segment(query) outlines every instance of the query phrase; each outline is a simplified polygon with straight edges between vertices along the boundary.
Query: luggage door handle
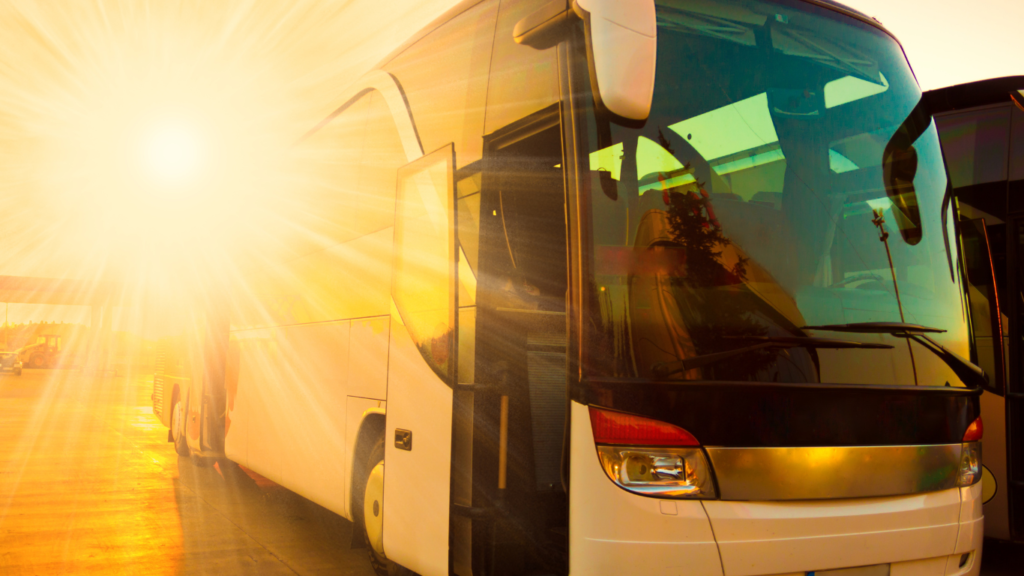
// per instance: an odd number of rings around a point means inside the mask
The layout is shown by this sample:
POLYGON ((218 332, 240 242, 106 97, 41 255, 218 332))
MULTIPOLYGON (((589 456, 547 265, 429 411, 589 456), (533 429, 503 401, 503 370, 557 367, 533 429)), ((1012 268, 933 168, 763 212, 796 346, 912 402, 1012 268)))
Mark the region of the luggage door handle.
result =
POLYGON ((396 448, 407 451, 412 451, 412 431, 396 428, 395 435, 394 444, 396 448))

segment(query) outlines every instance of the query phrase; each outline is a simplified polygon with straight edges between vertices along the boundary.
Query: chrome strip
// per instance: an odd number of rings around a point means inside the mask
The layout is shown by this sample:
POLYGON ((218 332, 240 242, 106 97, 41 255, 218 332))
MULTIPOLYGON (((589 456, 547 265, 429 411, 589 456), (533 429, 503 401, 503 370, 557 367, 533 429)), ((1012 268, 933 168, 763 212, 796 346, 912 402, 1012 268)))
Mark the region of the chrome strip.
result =
POLYGON ((768 448, 740 448, 706 447, 719 488, 719 497, 723 500, 739 500, 762 501, 834 499, 904 495, 948 489, 956 486, 962 444, 945 445, 768 448))

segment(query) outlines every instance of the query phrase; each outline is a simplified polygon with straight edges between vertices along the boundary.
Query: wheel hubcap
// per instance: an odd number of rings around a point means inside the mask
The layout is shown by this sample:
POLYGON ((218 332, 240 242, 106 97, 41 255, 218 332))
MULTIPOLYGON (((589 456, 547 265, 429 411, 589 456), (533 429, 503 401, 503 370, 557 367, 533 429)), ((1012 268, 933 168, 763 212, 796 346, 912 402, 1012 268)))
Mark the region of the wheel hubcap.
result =
POLYGON ((369 542, 375 552, 380 556, 384 557, 383 536, 383 516, 381 506, 383 499, 384 463, 380 462, 373 469, 368 477, 364 497, 364 508, 363 513, 364 523, 369 542))

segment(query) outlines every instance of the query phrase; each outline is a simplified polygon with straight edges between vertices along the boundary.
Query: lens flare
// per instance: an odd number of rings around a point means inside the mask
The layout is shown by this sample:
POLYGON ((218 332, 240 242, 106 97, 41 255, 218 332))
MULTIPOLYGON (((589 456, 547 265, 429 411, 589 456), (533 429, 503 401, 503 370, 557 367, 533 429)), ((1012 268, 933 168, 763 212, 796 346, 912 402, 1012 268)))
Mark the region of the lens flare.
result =
POLYGON ((174 184, 186 182, 194 178, 201 167, 203 149, 195 131, 186 126, 173 124, 155 128, 143 147, 144 163, 158 182, 174 184))

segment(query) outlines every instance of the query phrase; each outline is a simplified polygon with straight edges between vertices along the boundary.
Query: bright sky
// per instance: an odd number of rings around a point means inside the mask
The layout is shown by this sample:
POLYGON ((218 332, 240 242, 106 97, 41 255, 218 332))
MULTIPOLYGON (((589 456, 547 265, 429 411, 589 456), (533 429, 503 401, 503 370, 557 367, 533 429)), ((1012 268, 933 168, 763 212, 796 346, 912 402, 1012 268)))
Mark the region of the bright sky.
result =
MULTIPOLYGON (((91 2, 46 2, 0 0, 0 259, 0 275, 85 279, 126 279, 130 292, 140 297, 155 284, 167 289, 209 280, 215 271, 228 276, 233 261, 210 247, 238 235, 230 223, 245 222, 268 238, 266 220, 275 214, 240 215, 255 199, 282 195, 284 180, 277 164, 290 144, 338 105, 336 94, 399 44, 454 3, 450 1, 390 0, 386 3, 365 1, 297 0, 270 3, 242 0, 98 0, 91 2)), ((87 321, 87 307, 12 304, 10 321, 87 321)))
POLYGON ((1024 57, 1021 52, 1021 36, 1024 31, 1024 1, 1018 0, 848 0, 844 3, 879 20, 900 39, 920 83, 925 90, 1000 76, 1024 75, 1024 57))

